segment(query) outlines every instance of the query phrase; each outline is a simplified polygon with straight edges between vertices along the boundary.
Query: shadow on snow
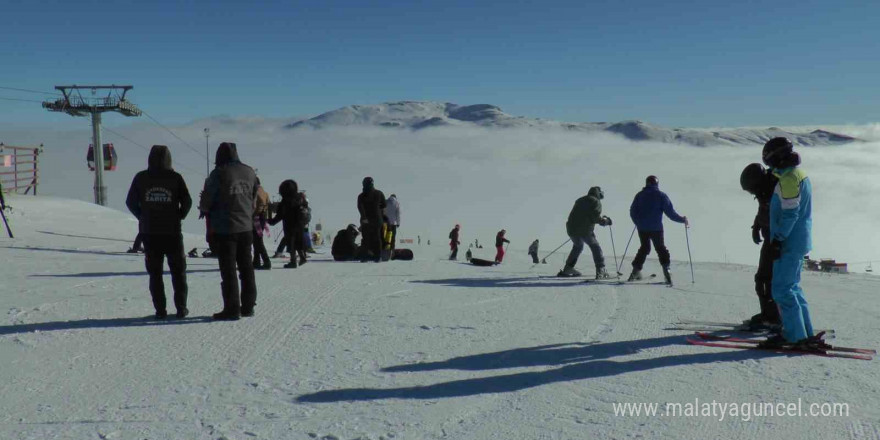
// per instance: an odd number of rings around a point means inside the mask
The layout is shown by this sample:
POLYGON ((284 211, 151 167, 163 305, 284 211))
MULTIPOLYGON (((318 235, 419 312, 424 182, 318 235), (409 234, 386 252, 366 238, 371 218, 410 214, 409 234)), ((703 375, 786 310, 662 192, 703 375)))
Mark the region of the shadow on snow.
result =
POLYGON ((145 317, 115 318, 103 319, 89 319, 66 321, 60 321, 0 326, 0 335, 5 335, 41 332, 71 330, 102 328, 158 326, 171 325, 192 324, 197 323, 212 322, 211 318, 207 316, 203 317, 191 317, 180 319, 170 317, 160 320, 156 319, 152 315, 145 317))
MULTIPOLYGON (((68 278, 77 278, 81 277, 85 278, 92 277, 105 277, 128 276, 148 276, 147 271, 137 271, 135 272, 90 272, 66 274, 39 274, 29 275, 29 277, 68 278)), ((187 274, 196 273, 219 272, 219 269, 196 269, 192 270, 188 269, 186 271, 187 274)))
POLYGON ((685 343, 682 335, 646 339, 605 343, 576 343, 548 345, 452 358, 445 361, 402 365, 384 368, 383 372, 412 372, 448 369, 475 371, 526 367, 559 366, 553 369, 450 381, 431 385, 383 389, 377 388, 354 388, 322 391, 298 396, 297 401, 303 403, 325 403, 345 401, 364 401, 386 399, 432 399, 471 396, 485 394, 512 392, 548 384, 612 376, 661 368, 720 362, 733 362, 781 355, 776 353, 745 350, 703 352, 696 354, 683 354, 625 361, 614 361, 607 358, 632 354, 641 350, 685 343))

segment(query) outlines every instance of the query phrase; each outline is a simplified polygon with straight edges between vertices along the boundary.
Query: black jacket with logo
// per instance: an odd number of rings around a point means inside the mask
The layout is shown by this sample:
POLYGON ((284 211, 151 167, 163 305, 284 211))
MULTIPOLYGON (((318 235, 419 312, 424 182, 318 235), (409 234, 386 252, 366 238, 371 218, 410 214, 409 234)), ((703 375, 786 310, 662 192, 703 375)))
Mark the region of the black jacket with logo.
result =
POLYGON ((181 230, 181 220, 185 218, 192 205, 192 200, 184 180, 181 175, 172 169, 170 152, 165 145, 154 145, 150 152, 148 160, 148 169, 140 172, 135 175, 126 199, 126 205, 133 215, 139 219, 139 232, 149 234, 179 234, 181 230))

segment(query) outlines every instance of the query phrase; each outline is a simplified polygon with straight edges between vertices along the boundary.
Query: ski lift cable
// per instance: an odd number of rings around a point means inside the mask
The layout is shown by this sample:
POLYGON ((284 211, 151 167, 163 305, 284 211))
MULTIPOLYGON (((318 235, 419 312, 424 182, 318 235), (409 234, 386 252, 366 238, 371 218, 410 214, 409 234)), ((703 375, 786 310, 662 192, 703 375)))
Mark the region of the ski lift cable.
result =
POLYGON ((161 123, 141 108, 143 114, 149 118, 152 121, 164 129, 174 137, 185 144, 189 148, 197 154, 204 158, 208 157, 201 150, 197 149, 187 142, 180 137, 167 127, 161 123))
POLYGON ((0 97, 0 100, 11 101, 25 102, 29 102, 42 103, 43 101, 27 99, 13 98, 4 97, 0 97))
MULTIPOLYGON (((152 150, 151 149, 125 136, 120 133, 113 130, 103 125, 101 129, 107 131, 135 145, 148 152, 152 150)), ((204 173, 183 165, 178 164, 177 166, 182 169, 202 175, 204 175, 204 173)))
POLYGON ((27 89, 10 87, 2 86, 0 86, 0 89, 15 91, 31 93, 43 94, 56 96, 61 94, 60 93, 54 92, 47 92, 27 89))

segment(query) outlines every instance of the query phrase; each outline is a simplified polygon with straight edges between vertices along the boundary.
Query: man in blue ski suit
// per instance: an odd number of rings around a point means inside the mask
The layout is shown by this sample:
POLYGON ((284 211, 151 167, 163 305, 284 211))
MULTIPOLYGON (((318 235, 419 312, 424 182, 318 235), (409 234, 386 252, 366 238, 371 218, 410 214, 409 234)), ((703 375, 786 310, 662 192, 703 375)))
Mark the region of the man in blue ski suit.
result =
POLYGON ((791 343, 806 342, 814 335, 808 305, 799 286, 804 257, 811 249, 812 204, 811 199, 812 192, 810 180, 802 169, 798 167, 801 158, 793 149, 792 141, 782 137, 772 139, 765 144, 763 151, 763 162, 772 169, 773 174, 779 179, 770 201, 770 231, 773 263, 772 296, 779 308, 783 326, 782 336, 784 341, 777 339, 777 343, 791 343))
POLYGON ((632 262, 633 269, 627 281, 635 281, 643 279, 641 271, 653 244, 662 267, 666 283, 672 285, 671 273, 669 269, 670 261, 670 255, 665 245, 662 219, 664 214, 672 220, 676 222, 688 225, 688 217, 679 215, 675 210, 672 203, 667 195, 659 189, 659 179, 653 175, 646 177, 646 185, 635 197, 630 208, 630 217, 637 227, 640 246, 632 262))

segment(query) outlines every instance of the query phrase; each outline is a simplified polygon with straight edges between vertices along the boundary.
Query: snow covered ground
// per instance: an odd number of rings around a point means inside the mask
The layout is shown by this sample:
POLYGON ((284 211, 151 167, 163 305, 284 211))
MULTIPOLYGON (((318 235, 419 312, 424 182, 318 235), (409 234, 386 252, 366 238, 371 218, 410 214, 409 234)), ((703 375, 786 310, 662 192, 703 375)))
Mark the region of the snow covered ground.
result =
MULTIPOLYGON (((678 319, 733 321, 748 317, 758 309, 752 282, 754 266, 695 262, 696 283, 691 283, 684 242, 670 241, 676 288, 650 285, 586 285, 570 279, 540 278, 557 272, 565 253, 556 253, 546 265, 533 266, 525 253, 526 240, 520 240, 500 267, 480 268, 446 260, 446 243, 414 245, 415 261, 380 263, 336 263, 319 254, 301 269, 258 272, 257 316, 234 322, 212 322, 207 318, 222 307, 215 259, 189 259, 190 318, 153 321, 142 257, 123 253, 136 233, 136 223, 127 213, 63 198, 15 196, 9 216, 16 239, 0 238, 0 301, 5 315, 0 326, 0 438, 9 439, 582 439, 608 438, 733 439, 880 439, 880 374, 875 361, 843 360, 691 346, 684 344, 686 331, 665 330, 678 319), (785 403, 848 404, 849 415, 834 417, 725 417, 615 416, 614 403, 690 403, 785 403)), ((817 328, 836 328, 840 345, 875 347, 880 339, 880 304, 876 297, 880 279, 869 275, 806 274, 804 284, 817 328)), ((201 235, 186 235, 186 247, 203 246, 201 235)), ((649 260, 645 272, 660 272, 656 261, 649 260)), ((587 272, 592 270, 585 255, 579 265, 587 272)), ((488 245, 475 255, 492 258, 488 245)))

